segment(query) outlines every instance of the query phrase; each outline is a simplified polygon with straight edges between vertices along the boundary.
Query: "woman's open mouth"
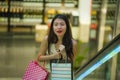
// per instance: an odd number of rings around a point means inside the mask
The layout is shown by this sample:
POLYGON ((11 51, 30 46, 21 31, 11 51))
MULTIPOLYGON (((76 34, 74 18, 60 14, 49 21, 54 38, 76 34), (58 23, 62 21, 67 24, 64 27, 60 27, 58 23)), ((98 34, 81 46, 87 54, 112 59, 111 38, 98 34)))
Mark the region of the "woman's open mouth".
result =
POLYGON ((60 30, 56 32, 60 34, 61 32, 62 34, 62 30, 60 30))

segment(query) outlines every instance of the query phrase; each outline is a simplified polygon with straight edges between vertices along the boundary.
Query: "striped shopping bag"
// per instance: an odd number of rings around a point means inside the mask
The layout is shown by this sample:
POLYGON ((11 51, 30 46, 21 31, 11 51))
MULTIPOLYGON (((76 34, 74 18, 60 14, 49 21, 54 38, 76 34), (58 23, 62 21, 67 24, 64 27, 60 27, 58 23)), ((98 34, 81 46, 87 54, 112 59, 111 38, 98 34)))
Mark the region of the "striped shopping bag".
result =
POLYGON ((59 61, 60 62, 55 61, 51 61, 51 80, 73 80, 73 74, 72 67, 72 63, 71 62, 59 61))

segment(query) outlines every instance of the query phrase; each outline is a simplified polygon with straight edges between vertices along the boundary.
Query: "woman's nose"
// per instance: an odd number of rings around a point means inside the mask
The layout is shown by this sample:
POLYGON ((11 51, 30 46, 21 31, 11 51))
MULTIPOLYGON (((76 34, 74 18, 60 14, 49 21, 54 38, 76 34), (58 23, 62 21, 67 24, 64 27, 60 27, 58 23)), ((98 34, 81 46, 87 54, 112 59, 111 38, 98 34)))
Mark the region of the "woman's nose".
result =
POLYGON ((58 25, 58 28, 61 28, 61 25, 58 25))
POLYGON ((61 28, 59 25, 58 28, 61 28))

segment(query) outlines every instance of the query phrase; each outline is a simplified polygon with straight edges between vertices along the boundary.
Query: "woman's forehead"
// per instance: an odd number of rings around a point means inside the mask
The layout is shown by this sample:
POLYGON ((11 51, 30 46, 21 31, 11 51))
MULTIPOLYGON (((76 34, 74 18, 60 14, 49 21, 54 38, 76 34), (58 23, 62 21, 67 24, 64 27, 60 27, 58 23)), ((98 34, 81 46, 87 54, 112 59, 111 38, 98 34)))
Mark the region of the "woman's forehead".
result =
POLYGON ((57 18, 53 21, 56 22, 65 22, 63 19, 57 18))

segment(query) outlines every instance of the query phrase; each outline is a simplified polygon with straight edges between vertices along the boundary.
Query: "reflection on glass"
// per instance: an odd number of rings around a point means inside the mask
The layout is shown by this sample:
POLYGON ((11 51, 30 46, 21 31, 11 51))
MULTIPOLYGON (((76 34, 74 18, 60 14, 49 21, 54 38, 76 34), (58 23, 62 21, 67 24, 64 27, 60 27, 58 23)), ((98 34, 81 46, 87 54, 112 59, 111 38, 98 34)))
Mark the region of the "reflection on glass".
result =
POLYGON ((120 52, 120 46, 119 44, 116 48, 107 55, 105 56, 101 59, 99 60, 101 61, 99 61, 95 64, 92 66, 82 74, 75 80, 82 80, 84 78, 93 71, 104 63, 108 60, 110 59, 115 55, 120 52))

